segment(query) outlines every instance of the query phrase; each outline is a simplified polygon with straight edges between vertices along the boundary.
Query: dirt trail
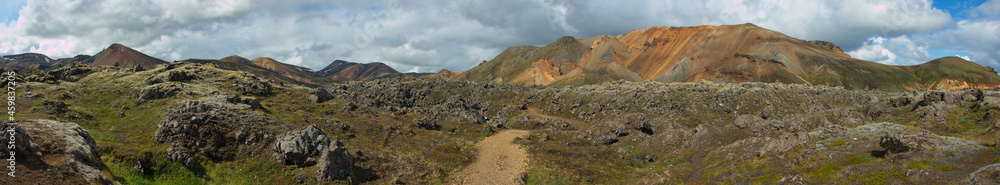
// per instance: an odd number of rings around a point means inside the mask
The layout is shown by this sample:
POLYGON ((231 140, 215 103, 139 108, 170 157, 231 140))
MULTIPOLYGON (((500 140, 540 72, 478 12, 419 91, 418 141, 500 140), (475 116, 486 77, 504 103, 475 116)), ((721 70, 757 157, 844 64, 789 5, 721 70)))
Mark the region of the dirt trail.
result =
POLYGON ((574 119, 571 119, 553 116, 547 115, 540 112, 539 111, 536 107, 527 107, 527 112, 529 115, 536 116, 549 119, 557 119, 566 120, 570 122, 576 126, 578 130, 589 128, 592 125, 586 122, 574 119))
POLYGON ((527 136, 531 131, 519 130, 503 130, 477 143, 478 152, 476 160, 459 174, 454 184, 515 184, 518 176, 524 171, 527 166, 528 155, 526 151, 518 145, 513 143, 514 138, 527 136))

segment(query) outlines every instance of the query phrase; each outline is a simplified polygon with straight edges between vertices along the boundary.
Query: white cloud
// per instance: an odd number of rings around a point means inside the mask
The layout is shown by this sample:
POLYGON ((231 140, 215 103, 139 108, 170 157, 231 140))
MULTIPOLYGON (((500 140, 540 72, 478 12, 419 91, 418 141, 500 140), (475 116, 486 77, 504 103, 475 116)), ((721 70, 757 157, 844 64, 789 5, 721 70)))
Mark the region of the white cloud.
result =
POLYGON ((112 43, 121 43, 153 56, 167 60, 181 60, 189 58, 219 58, 235 54, 250 58, 269 57, 315 69, 321 68, 337 58, 357 62, 384 62, 400 71, 435 72, 440 69, 465 70, 493 57, 510 46, 547 44, 566 34, 580 38, 608 34, 625 34, 632 30, 658 26, 684 26, 752 23, 802 39, 831 41, 858 58, 903 64, 926 60, 929 56, 925 50, 947 47, 967 51, 977 60, 996 63, 999 42, 988 38, 997 34, 995 13, 992 9, 998 0, 988 2, 973 11, 978 20, 954 21, 945 11, 934 8, 928 0, 878 1, 856 0, 713 0, 675 1, 633 0, 611 1, 585 0, 505 0, 413 1, 391 0, 362 1, 344 0, 329 1, 319 0, 292 1, 274 0, 253 1, 247 0, 29 0, 17 21, 0 26, 0 54, 39 52, 55 57, 70 57, 77 54, 94 54, 112 43), (880 44, 869 40, 873 35, 884 39, 880 44), (968 44, 960 48, 955 44, 968 44))
POLYGON ((968 56, 958 55, 955 56, 969 61, 976 62, 968 56))
POLYGON ((868 41, 863 44, 863 46, 855 50, 846 52, 850 55, 855 58, 881 63, 883 64, 896 65, 897 56, 889 50, 886 46, 887 42, 885 38, 881 37, 873 37, 868 39, 868 41))

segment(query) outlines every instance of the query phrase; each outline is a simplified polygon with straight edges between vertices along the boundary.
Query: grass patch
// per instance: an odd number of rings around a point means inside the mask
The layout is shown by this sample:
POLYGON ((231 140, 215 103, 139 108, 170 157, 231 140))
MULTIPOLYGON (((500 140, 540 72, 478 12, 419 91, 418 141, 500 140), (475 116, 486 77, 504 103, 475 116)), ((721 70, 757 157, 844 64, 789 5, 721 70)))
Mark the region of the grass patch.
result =
POLYGON ((823 166, 813 172, 814 177, 815 177, 822 180, 826 180, 835 175, 842 169, 839 165, 835 163, 831 163, 823 166))
POLYGON ((865 163, 870 161, 870 159, 866 157, 862 156, 854 156, 850 158, 845 162, 845 165, 853 165, 865 163))
POLYGON ((826 147, 830 148, 833 147, 841 146, 845 144, 847 142, 844 140, 834 140, 836 141, 832 141, 826 144, 826 147))

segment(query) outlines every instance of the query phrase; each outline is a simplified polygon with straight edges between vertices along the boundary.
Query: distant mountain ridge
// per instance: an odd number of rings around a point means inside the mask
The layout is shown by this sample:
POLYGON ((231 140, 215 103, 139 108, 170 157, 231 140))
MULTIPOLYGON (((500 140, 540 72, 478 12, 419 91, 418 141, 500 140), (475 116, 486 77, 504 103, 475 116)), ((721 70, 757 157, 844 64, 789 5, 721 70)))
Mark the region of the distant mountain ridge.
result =
MULTIPOLYGON (((639 81, 648 80, 666 82, 690 82, 703 80, 737 82, 773 82, 836 86, 857 89, 929 89, 937 87, 951 89, 1000 87, 1000 79, 995 70, 957 57, 945 57, 915 66, 891 66, 852 58, 836 45, 825 41, 804 41, 751 24, 735 25, 684 27, 651 27, 616 36, 607 35, 581 39, 565 36, 544 47, 528 46, 510 47, 490 61, 485 61, 465 72, 442 70, 436 73, 401 73, 385 64, 376 62, 365 64, 335 60, 319 71, 284 63, 271 58, 259 57, 252 60, 234 55, 217 60, 207 59, 188 59, 181 62, 211 63, 222 69, 244 71, 282 82, 313 86, 324 86, 331 83, 369 80, 383 78, 413 78, 502 83, 525 85, 577 85, 596 84, 618 80, 639 81)), ((0 60, 4 69, 24 70, 28 69, 51 70, 67 64, 78 63, 94 66, 113 66, 127 68, 138 66, 148 69, 167 63, 120 44, 115 43, 93 56, 79 55, 73 58, 53 59, 42 54, 30 53, 3 56, 0 60)))
POLYGON ((988 73, 986 67, 968 61, 962 62, 950 58, 943 62, 947 66, 962 66, 961 70, 938 69, 915 66, 891 66, 853 58, 831 43, 823 41, 807 41, 798 39, 748 23, 740 25, 683 27, 654 27, 633 31, 624 35, 612 36, 608 35, 582 39, 563 37, 544 47, 526 46, 510 47, 493 59, 456 76, 451 80, 464 81, 508 83, 523 85, 576 85, 597 84, 616 80, 639 81, 648 80, 666 82, 691 82, 703 80, 737 82, 774 82, 816 85, 839 86, 854 89, 929 89, 948 80, 946 88, 959 88, 976 87, 987 88, 1000 86, 1000 77, 995 73, 988 73), (962 76, 966 73, 978 74, 974 76, 962 76))
MULTIPOLYGON (((399 72, 385 64, 376 62, 365 64, 336 60, 321 71, 314 71, 308 68, 284 63, 268 57, 259 57, 252 60, 240 56, 234 55, 217 60, 209 59, 191 59, 183 60, 179 62, 209 63, 226 70, 243 71, 280 82, 297 84, 309 86, 323 86, 331 83, 399 77, 406 78, 416 78, 399 72)), ((151 69, 168 62, 150 56, 123 45, 115 43, 93 56, 81 55, 71 58, 53 59, 43 54, 31 53, 4 56, 0 58, 3 69, 25 70, 36 69, 45 71, 55 69, 66 64, 78 63, 93 66, 111 66, 125 68, 140 66, 144 69, 151 69)))
POLYGON ((368 80, 381 78, 404 77, 413 77, 399 72, 383 63, 376 62, 365 64, 354 63, 341 60, 335 60, 326 67, 317 72, 317 74, 333 81, 351 81, 368 80))

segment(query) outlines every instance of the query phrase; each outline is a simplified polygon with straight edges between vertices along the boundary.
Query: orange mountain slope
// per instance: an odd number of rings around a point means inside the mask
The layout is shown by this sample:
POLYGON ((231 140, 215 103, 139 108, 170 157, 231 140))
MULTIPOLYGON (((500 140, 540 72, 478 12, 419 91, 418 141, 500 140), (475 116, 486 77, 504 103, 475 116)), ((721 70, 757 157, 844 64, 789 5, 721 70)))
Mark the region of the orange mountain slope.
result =
MULTIPOLYGON (((685 27, 655 27, 633 31, 625 35, 613 36, 601 36, 583 39, 564 37, 544 47, 524 46, 509 48, 495 58, 453 78, 460 81, 497 82, 525 85, 575 85, 594 84, 618 80, 640 81, 645 80, 668 82, 689 82, 703 80, 737 82, 773 82, 836 86, 857 89, 904 89, 927 88, 935 85, 921 80, 929 77, 915 74, 911 67, 885 65, 853 58, 831 43, 823 41, 809 41, 801 40, 751 24, 734 25, 685 27)), ((978 86, 991 87, 999 85, 992 80, 1000 81, 1000 77, 994 73, 990 75, 984 73, 978 86)), ((973 63, 964 70, 986 69, 973 63)))
POLYGON ((154 68, 158 65, 168 63, 160 59, 154 58, 128 47, 115 43, 92 57, 85 62, 86 63, 91 66, 112 66, 126 68, 130 68, 138 65, 144 68, 149 69, 154 68))

